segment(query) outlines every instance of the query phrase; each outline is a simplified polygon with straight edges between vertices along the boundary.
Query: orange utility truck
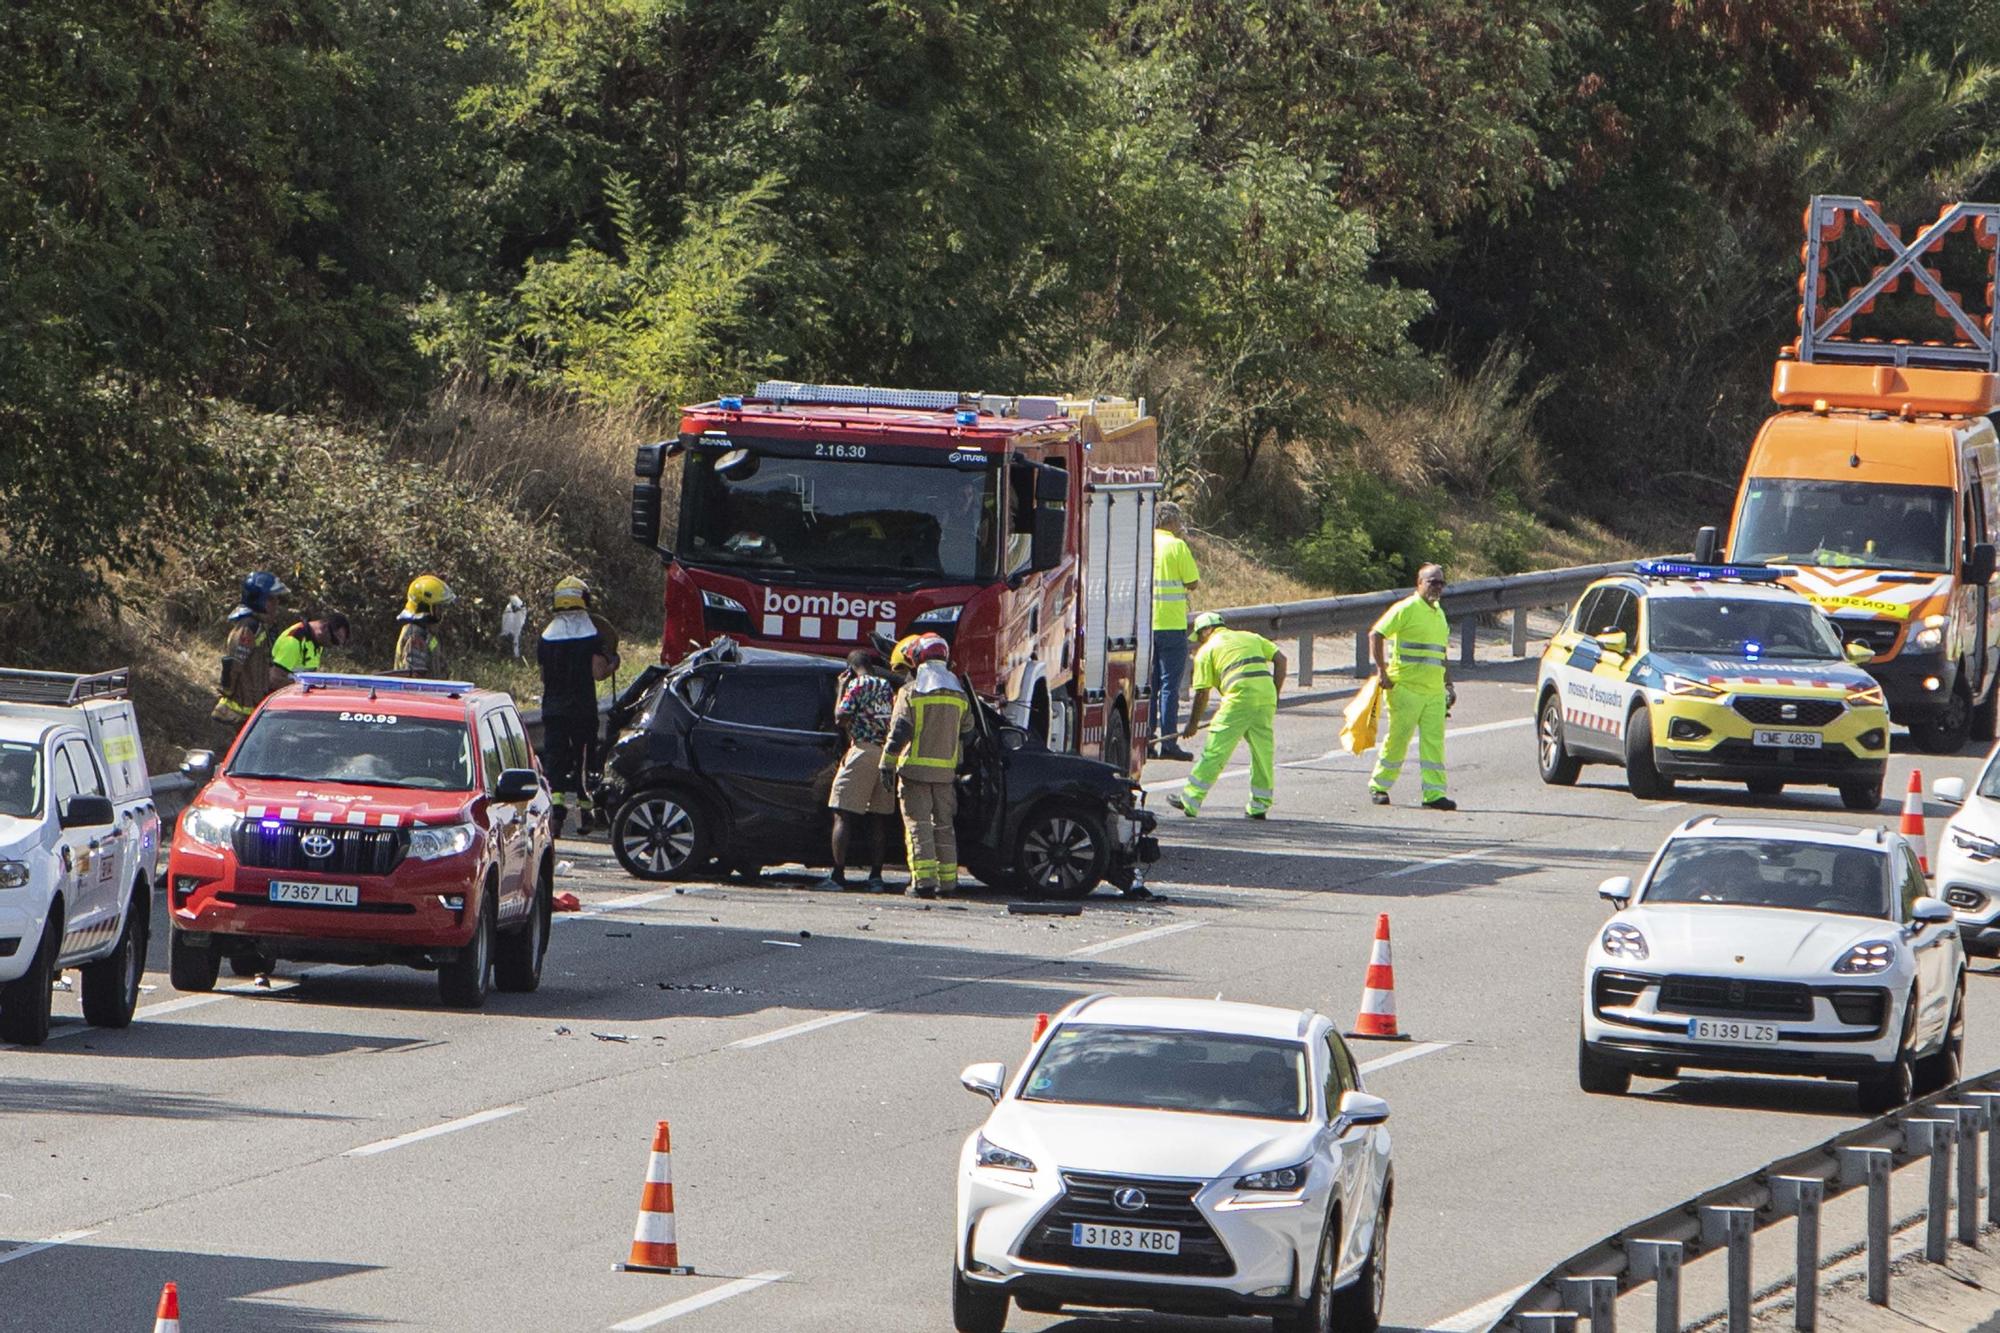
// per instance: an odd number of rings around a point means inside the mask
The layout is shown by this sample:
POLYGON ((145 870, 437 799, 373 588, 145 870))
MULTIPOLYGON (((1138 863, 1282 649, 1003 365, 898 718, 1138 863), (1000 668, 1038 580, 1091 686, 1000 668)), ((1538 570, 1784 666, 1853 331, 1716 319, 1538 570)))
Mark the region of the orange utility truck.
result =
POLYGON ((1816 196, 1805 216, 1799 338, 1779 353, 1771 394, 1781 409, 1763 424, 1749 454, 1729 529, 1728 560, 1790 567, 1781 580, 1825 610, 1854 655, 1882 685, 1891 714, 1926 751, 1955 752, 1970 738, 1994 739, 2000 698, 2000 608, 1991 590, 2000 446, 1990 416, 2000 404, 2000 359, 1995 340, 1995 245, 2000 236, 2000 204, 1952 203, 1906 244, 1872 201, 1846 196, 1816 196), (1880 333, 1938 333, 1940 337, 1858 336, 1854 324, 1865 316, 1880 333), (1946 285, 1949 280, 1984 291, 1976 304, 1946 285), (1828 299, 1837 282, 1847 295, 1828 299))

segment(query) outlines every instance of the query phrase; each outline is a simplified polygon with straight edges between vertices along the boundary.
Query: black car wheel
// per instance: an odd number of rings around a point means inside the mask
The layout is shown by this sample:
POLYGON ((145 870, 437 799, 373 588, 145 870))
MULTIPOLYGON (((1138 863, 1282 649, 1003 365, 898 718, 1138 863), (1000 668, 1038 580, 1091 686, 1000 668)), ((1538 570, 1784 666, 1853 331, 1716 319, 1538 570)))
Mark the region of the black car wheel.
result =
POLYGON ((621 864, 630 874, 645 880, 666 880, 691 877, 706 867, 712 854, 713 830, 706 809, 695 799, 673 788, 655 788, 638 793, 619 809, 611 829, 612 848, 621 864))
POLYGON ((116 946, 109 956, 81 968, 81 1004, 86 1021, 94 1026, 115 1029, 127 1027, 131 1022, 138 1002, 148 940, 148 928, 139 897, 146 891, 143 884, 137 884, 127 905, 123 926, 116 946))
POLYGON ((1857 1100, 1861 1110, 1869 1116, 1880 1116, 1896 1110, 1912 1100, 1916 1092, 1914 1063, 1909 1049, 1914 1039, 1916 1018, 1917 996, 1913 989, 1906 1002, 1906 1011, 1895 1059, 1888 1067, 1876 1075, 1860 1079, 1857 1084, 1857 1100))
POLYGON ((442 963, 438 969, 438 984, 442 1001, 453 1008, 480 1009, 486 1001, 492 967, 498 890, 497 881, 489 881, 482 894, 478 918, 471 938, 450 961, 442 963))
POLYGON ((39 1046, 46 1041, 50 1029, 51 993, 57 970, 55 966, 62 937, 60 917, 53 914, 46 923, 40 942, 27 970, 21 977, 0 987, 0 1040, 23 1046, 39 1046))
POLYGON ((1673 795, 1675 785, 1673 779, 1661 774, 1656 765, 1649 709, 1642 707, 1635 710, 1628 719, 1626 739, 1626 771, 1629 791, 1634 797, 1644 800, 1663 800, 1673 795))
POLYGON ((1021 827, 1014 864, 1029 893, 1060 898, 1081 898, 1091 892, 1102 879, 1108 854, 1108 840, 1101 816, 1062 805, 1047 805, 1031 814, 1021 827))
POLYGON ((1563 735, 1563 720, 1560 700, 1552 692, 1545 700, 1539 714, 1538 729, 1538 754, 1540 775, 1544 783, 1552 785, 1574 785, 1580 773, 1582 763, 1568 752, 1563 735))
POLYGON ((1010 1300, 1006 1290, 994 1290, 969 1282, 955 1267, 952 1276, 952 1308, 953 1326, 960 1333, 1002 1333, 1006 1322, 1010 1300))
POLYGON ((535 892, 525 922, 509 933, 503 935, 495 942, 494 979, 497 990, 513 993, 531 993, 537 989, 541 980, 551 921, 553 892, 551 867, 545 862, 537 875, 535 892))
POLYGON ((1838 788, 1844 809, 1852 811, 1870 812, 1879 808, 1883 798, 1883 780, 1878 777, 1873 783, 1843 784, 1838 788))
POLYGON ((1932 754, 1953 754, 1961 750, 1972 737, 1974 716, 1963 671, 1947 705, 1930 717, 1912 724, 1910 729, 1913 738, 1921 749, 1932 754))
POLYGON ((170 928, 169 957, 169 977, 175 990, 186 993, 204 993, 212 991, 217 981, 221 960, 219 953, 211 948, 195 946, 187 942, 185 931, 170 928))
POLYGON ((1114 707, 1107 722, 1102 754, 1103 761, 1128 774, 1131 768, 1131 743, 1129 727, 1123 713, 1114 707))

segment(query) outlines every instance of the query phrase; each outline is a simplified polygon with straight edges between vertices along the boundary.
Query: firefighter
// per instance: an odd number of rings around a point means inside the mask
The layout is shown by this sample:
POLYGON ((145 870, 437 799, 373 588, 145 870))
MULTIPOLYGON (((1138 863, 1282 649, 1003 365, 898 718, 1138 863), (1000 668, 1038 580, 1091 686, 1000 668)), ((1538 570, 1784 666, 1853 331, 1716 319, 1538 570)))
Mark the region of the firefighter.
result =
POLYGON ((1194 619, 1192 637, 1196 650, 1192 681, 1195 692, 1183 737, 1191 737, 1202 723, 1211 691, 1219 690, 1223 696, 1204 748, 1187 779, 1184 793, 1169 793, 1168 802, 1193 819, 1209 791, 1241 740, 1249 746, 1251 765, 1247 818, 1263 820, 1275 797, 1274 728, 1277 700, 1287 675, 1287 659, 1271 641, 1251 631, 1226 629, 1221 614, 1207 611, 1194 619))
POLYGON ((455 600, 455 594, 441 578, 431 574, 423 574, 412 580, 406 592, 406 606, 396 619, 401 626, 396 644, 392 674, 401 676, 443 678, 447 668, 438 627, 445 606, 455 600))
POLYGON ((296 622, 276 637, 271 650, 273 677, 271 688, 275 690, 291 683, 292 676, 301 671, 316 671, 321 667, 326 649, 345 646, 350 636, 350 622, 343 613, 329 612, 316 617, 296 622))
POLYGON ((589 587, 581 577, 569 576, 558 581, 553 590, 553 618, 541 631, 537 652, 542 682, 541 702, 544 725, 544 749, 554 801, 552 824, 557 837, 563 832, 571 805, 578 810, 578 833, 589 833, 593 811, 587 776, 588 753, 597 732, 597 682, 611 676, 616 652, 605 643, 602 632, 589 611, 589 587))
POLYGON ((1423 808, 1441 811, 1454 811, 1457 805, 1446 794, 1444 724, 1447 711, 1455 702, 1455 689, 1447 675, 1449 624, 1440 607, 1446 581, 1441 566, 1426 563, 1418 570, 1416 592, 1393 605, 1372 627, 1368 641, 1389 712, 1389 722, 1370 783, 1370 800, 1377 805, 1389 805, 1389 792, 1399 775, 1412 733, 1417 733, 1423 808))
POLYGON ((948 666, 949 646, 940 636, 925 633, 906 652, 899 643, 898 654, 915 665, 915 675, 898 691, 893 706, 882 766, 893 778, 904 823, 911 896, 931 898, 957 889, 958 869, 954 821, 957 803, 955 781, 965 738, 974 731, 971 703, 948 666))
POLYGON ((221 744, 228 745, 261 700, 271 691, 272 642, 268 623, 291 591, 275 574, 259 570, 243 578, 239 603, 230 614, 220 667, 220 694, 210 717, 225 732, 221 744))
POLYGON ((1190 595, 1198 587, 1199 569, 1184 536, 1184 517, 1178 504, 1163 501, 1155 510, 1153 593, 1154 651, 1151 682, 1154 706, 1155 757, 1185 762, 1193 757, 1177 743, 1180 687, 1187 668, 1190 595))

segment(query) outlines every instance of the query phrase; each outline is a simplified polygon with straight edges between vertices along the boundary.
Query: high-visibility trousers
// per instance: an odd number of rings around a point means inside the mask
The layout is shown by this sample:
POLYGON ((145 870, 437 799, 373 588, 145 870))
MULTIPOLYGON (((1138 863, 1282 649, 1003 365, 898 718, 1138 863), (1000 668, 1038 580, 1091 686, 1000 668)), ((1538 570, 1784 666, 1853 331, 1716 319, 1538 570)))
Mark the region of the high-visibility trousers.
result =
POLYGON ((1276 695, 1266 680, 1264 689, 1235 694, 1225 699, 1210 726, 1207 741, 1186 782, 1182 800, 1185 811, 1196 813, 1241 740, 1250 750, 1250 793, 1245 813, 1260 814, 1271 808, 1275 795, 1274 734, 1276 695))
POLYGON ((1387 793, 1399 777, 1412 733, 1417 735, 1423 801, 1435 800, 1446 795, 1446 777, 1444 740, 1446 701, 1444 692, 1420 692, 1394 685, 1387 694, 1388 728, 1379 743, 1378 760, 1370 784, 1372 790, 1387 793))
POLYGON ((905 832, 907 865, 914 884, 952 889, 957 885, 959 872, 954 824, 957 802, 956 786, 952 781, 933 782, 916 780, 904 775, 897 785, 905 832))

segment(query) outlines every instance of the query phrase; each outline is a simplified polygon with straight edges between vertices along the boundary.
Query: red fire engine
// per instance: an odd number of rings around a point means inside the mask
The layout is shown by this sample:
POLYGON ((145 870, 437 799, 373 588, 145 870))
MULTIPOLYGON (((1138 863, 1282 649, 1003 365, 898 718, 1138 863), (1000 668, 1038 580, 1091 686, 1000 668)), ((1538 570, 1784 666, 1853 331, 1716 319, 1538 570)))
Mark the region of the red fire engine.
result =
POLYGON ((1157 427, 1141 400, 1016 397, 770 382, 745 395, 685 408, 678 439, 638 448, 632 515, 632 537, 660 551, 666 564, 662 661, 671 662, 724 634, 750 647, 844 656, 856 647, 928 630, 952 641, 954 663, 1006 717, 1055 749, 1091 754, 1136 773, 1150 729, 1152 514, 1158 486, 1157 427), (669 536, 661 524, 667 461, 679 457, 678 521, 669 536))

